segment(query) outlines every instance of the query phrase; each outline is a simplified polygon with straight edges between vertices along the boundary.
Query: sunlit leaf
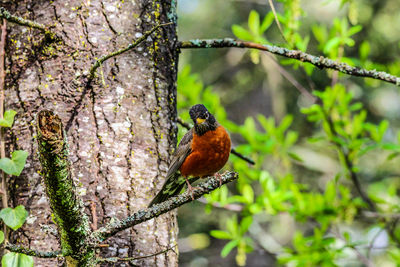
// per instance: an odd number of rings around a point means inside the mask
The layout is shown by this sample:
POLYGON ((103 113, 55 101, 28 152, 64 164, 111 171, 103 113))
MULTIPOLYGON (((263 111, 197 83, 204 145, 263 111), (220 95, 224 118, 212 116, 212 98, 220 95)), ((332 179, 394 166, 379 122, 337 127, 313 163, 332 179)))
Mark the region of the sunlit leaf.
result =
POLYGON ((219 230, 212 230, 211 232, 210 230, 210 235, 216 238, 221 239, 232 239, 232 236, 227 232, 219 230))
POLYGON ((18 176, 20 175, 25 165, 27 157, 28 157, 28 152, 21 150, 15 150, 17 151, 13 151, 11 159, 7 158, 4 158, 0 159, 0 169, 1 169, 8 174, 18 176))
POLYGON ((15 230, 21 227, 25 221, 28 215, 28 213, 23 205, 20 205, 13 209, 11 208, 3 208, 0 212, 0 217, 4 222, 7 226, 15 230))
POLYGON ((16 111, 12 110, 9 110, 5 111, 2 119, 0 119, 0 126, 5 127, 12 127, 14 120, 14 118, 17 113, 16 111))
POLYGON ((9 252, 2 257, 2 266, 5 267, 33 267, 34 263, 33 258, 30 256, 24 254, 12 252, 9 252))
POLYGON ((248 22, 249 29, 250 29, 252 33, 256 36, 258 36, 260 31, 260 18, 258 12, 254 10, 252 10, 249 15, 248 22))
POLYGON ((241 26, 237 25, 232 25, 232 31, 235 36, 240 39, 247 41, 252 41, 254 39, 251 33, 247 30, 241 26))
POLYGON ((229 254, 231 250, 237 246, 239 242, 239 240, 233 240, 229 242, 224 246, 224 247, 221 252, 221 256, 224 258, 229 254))

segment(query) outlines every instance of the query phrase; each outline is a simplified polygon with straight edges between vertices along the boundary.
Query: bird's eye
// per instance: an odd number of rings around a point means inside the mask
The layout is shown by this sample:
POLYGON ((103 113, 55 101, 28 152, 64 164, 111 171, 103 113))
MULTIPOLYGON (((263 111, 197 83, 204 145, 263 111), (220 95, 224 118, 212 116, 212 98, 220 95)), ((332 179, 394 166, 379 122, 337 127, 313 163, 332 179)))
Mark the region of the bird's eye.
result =
POLYGON ((209 117, 209 113, 207 111, 206 116, 205 118, 208 119, 209 117))

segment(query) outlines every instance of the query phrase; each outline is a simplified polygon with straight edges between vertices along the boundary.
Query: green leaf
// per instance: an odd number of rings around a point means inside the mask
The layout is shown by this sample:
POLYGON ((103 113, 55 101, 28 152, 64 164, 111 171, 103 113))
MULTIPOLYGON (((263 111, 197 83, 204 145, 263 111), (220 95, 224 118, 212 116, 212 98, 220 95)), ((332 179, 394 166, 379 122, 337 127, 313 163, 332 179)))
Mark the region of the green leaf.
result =
POLYGON ((240 39, 247 41, 253 41, 254 38, 253 37, 251 33, 247 30, 241 26, 237 25, 232 25, 232 31, 235 36, 240 39))
POLYGON ((239 242, 239 240, 233 240, 229 242, 224 246, 224 247, 221 252, 221 256, 224 258, 229 254, 231 250, 237 246, 239 242))
POLYGON ((260 61, 260 51, 256 50, 251 50, 250 53, 250 57, 252 61, 254 64, 258 64, 260 61))
POLYGON ((4 232, 2 231, 0 231, 0 244, 3 243, 4 239, 4 232))
POLYGON ((240 235, 243 236, 245 234, 252 223, 253 222, 253 218, 252 216, 248 216, 244 218, 243 218, 240 223, 240 235))
POLYGON ((302 158, 298 155, 297 154, 292 152, 288 152, 288 156, 295 160, 300 162, 304 162, 302 158))
POLYGON ((5 254, 2 259, 2 266, 5 267, 32 267, 34 266, 34 262, 32 257, 24 254, 12 252, 8 252, 10 253, 5 254))
POLYGON ((347 33, 347 36, 351 36, 361 31, 362 30, 362 26, 361 25, 357 25, 352 27, 351 27, 347 33))
POLYGON ((272 12, 270 11, 264 18, 262 23, 260 27, 260 34, 263 34, 271 25, 274 19, 274 16, 272 12))
POLYGON ((243 185, 242 194, 246 201, 246 203, 250 204, 253 203, 254 199, 254 193, 252 188, 249 184, 245 184, 243 185))
POLYGON ((248 24, 249 28, 254 35, 257 36, 259 35, 260 23, 260 18, 258 12, 254 10, 252 10, 249 15, 248 22, 248 24))
POLYGON ((14 120, 14 118, 17 113, 16 111, 12 110, 6 110, 2 119, 0 119, 0 126, 5 127, 12 127, 14 120))
POLYGON ((5 208, 0 211, 0 217, 4 222, 5 224, 14 230, 15 230, 21 227, 25 221, 28 215, 28 213, 23 205, 18 205, 15 209, 9 208, 5 208))
POLYGON ((8 174, 18 176, 20 175, 25 165, 28 154, 28 152, 21 150, 15 150, 17 151, 13 151, 11 159, 7 158, 4 158, 0 159, 0 169, 1 169, 8 174))
POLYGON ((238 235, 238 227, 237 218, 236 216, 232 216, 234 217, 228 219, 226 223, 227 229, 231 235, 233 237, 238 235))
POLYGON ((359 52, 360 60, 363 61, 367 59, 369 55, 370 51, 370 45, 368 41, 363 41, 361 45, 360 44, 359 52))
POLYGON ((331 39, 325 44, 324 50, 323 48, 324 53, 328 53, 332 50, 339 46, 340 42, 341 42, 341 38, 337 37, 335 37, 331 39))
POLYGON ((312 31, 314 35, 314 36, 320 44, 326 43, 326 42, 328 38, 328 33, 326 27, 327 26, 321 25, 313 25, 312 27, 312 31))
POLYGON ((210 235, 218 239, 232 239, 232 236, 227 232, 219 230, 212 230, 211 232, 210 230, 210 235))

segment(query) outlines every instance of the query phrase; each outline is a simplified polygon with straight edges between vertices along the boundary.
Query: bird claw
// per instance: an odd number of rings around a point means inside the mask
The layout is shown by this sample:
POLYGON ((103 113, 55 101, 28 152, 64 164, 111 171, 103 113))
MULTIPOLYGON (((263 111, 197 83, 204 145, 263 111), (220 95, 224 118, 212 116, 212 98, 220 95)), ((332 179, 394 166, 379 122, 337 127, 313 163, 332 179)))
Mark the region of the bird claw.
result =
POLYGON ((213 175, 219 179, 219 187, 223 186, 222 185, 222 175, 220 173, 216 173, 213 175))
POLYGON ((198 187, 195 187, 191 186, 190 181, 189 183, 188 179, 185 178, 187 183, 188 189, 188 191, 191 195, 192 200, 195 200, 193 191, 196 189, 198 189, 198 187))

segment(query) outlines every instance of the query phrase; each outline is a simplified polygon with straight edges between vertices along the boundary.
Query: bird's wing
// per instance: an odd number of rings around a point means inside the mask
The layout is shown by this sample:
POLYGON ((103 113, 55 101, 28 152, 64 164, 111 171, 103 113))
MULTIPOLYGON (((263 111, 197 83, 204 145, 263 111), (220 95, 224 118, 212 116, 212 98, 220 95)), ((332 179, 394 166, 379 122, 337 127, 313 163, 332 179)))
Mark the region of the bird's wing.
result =
POLYGON ((162 189, 159 192, 152 200, 148 207, 150 207, 156 204, 164 201, 171 197, 179 194, 182 189, 185 185, 185 178, 181 177, 178 171, 184 161, 191 152, 191 143, 193 134, 193 130, 191 128, 184 136, 178 146, 172 158, 171 164, 170 164, 166 179, 162 189))
POLYGON ((176 150, 173 155, 169 168, 167 175, 167 180, 176 173, 183 163, 184 161, 191 152, 191 142, 193 138, 193 128, 192 128, 184 135, 179 144, 176 150))

